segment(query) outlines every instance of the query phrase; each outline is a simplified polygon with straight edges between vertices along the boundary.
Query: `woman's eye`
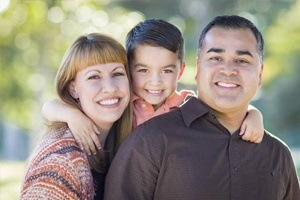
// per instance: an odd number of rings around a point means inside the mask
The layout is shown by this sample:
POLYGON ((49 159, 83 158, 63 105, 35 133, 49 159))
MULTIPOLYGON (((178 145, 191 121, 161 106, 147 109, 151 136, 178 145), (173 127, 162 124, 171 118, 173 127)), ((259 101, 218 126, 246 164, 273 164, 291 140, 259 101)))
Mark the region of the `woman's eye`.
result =
POLYGON ((97 79, 101 78, 97 75, 93 75, 88 78, 90 80, 97 79))

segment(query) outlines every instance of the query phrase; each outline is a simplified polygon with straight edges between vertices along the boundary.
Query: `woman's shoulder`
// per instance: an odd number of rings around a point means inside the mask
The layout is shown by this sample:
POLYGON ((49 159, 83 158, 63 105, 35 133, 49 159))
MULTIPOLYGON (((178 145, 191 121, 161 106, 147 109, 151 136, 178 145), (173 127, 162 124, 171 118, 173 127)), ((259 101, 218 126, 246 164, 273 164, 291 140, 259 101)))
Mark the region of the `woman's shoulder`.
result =
POLYGON ((62 128, 48 132, 39 143, 36 149, 34 150, 28 163, 22 188, 22 192, 28 193, 26 192, 34 193, 35 190, 41 190, 47 193, 52 192, 42 186, 45 184, 57 189, 60 194, 60 192, 69 193, 73 196, 80 196, 87 191, 92 193, 92 177, 90 168, 86 156, 76 143, 69 129, 63 126, 62 128))
POLYGON ((87 158, 86 155, 80 148, 77 144, 71 132, 68 127, 64 126, 55 130, 51 130, 47 133, 45 135, 38 143, 31 155, 31 159, 30 161, 32 165, 37 165, 37 164, 46 162, 47 163, 51 162, 52 163, 57 163, 62 164, 64 159, 67 163, 71 163, 76 161, 81 158, 87 162, 87 158))

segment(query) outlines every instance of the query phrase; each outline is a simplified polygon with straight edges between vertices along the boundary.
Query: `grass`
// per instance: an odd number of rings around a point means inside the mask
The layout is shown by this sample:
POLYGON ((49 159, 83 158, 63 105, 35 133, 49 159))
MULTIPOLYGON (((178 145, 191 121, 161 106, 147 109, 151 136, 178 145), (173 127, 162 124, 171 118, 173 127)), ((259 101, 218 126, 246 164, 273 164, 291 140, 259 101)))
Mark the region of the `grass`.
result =
POLYGON ((7 199, 11 200, 15 200, 20 199, 20 191, 21 181, 23 177, 24 172, 25 162, 20 162, 0 161, 0 199, 3 200, 7 199))

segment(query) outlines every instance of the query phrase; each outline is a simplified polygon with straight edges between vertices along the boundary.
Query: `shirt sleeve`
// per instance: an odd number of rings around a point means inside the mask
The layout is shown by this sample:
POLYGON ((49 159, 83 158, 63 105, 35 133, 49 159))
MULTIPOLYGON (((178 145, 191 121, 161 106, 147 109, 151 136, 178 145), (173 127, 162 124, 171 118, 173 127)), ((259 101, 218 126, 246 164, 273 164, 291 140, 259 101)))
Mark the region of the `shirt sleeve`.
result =
POLYGON ((123 143, 117 153, 111 165, 108 173, 106 178, 104 199, 111 200, 117 199, 128 200, 153 199, 159 170, 157 164, 157 155, 155 155, 151 149, 155 148, 143 133, 145 131, 145 127, 138 127, 123 143))
POLYGON ((288 151, 288 155, 286 155, 286 160, 287 164, 286 165, 288 169, 288 173, 286 187, 287 185, 286 194, 284 198, 285 199, 296 199, 300 198, 300 190, 299 181, 297 177, 297 173, 295 167, 295 165, 292 158, 290 151, 288 151))

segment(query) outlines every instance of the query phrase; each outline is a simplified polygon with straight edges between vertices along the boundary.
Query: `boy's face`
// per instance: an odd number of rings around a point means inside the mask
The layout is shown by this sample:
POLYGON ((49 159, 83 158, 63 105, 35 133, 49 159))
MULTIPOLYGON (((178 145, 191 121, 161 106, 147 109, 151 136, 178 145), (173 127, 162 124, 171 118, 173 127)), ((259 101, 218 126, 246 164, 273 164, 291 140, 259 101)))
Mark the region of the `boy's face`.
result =
POLYGON ((161 106, 164 103, 166 99, 174 93, 177 87, 177 83, 180 79, 182 75, 184 70, 185 64, 180 65, 180 61, 177 54, 162 47, 155 47, 147 45, 139 45, 136 49, 134 54, 134 58, 131 62, 130 68, 133 82, 133 89, 135 94, 142 98, 149 103, 153 105, 155 110, 161 106))

